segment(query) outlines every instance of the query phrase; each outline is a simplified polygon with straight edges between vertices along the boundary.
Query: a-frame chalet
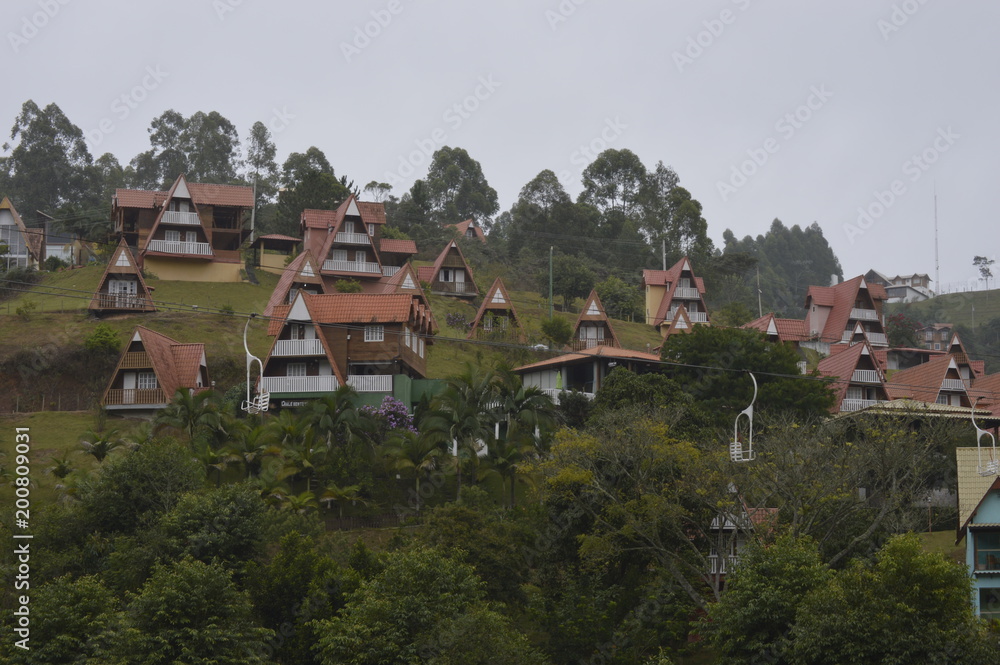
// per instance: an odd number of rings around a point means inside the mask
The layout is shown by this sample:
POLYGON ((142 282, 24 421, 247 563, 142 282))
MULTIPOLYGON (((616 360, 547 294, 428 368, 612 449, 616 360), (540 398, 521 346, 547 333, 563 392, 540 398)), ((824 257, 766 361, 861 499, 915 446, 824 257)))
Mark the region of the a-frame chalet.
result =
POLYGON ((487 338, 523 342, 526 338, 523 327, 517 315, 512 301, 500 277, 497 277, 493 284, 487 292, 472 323, 468 339, 478 338, 482 339, 487 338))
POLYGON ((315 294, 327 292, 318 263, 310 250, 306 249, 286 266, 264 311, 264 316, 271 316, 276 306, 292 304, 299 291, 315 294))
POLYGON ((111 312, 154 312, 155 308, 150 293, 151 289, 147 287, 135 259, 123 237, 112 255, 88 307, 89 311, 102 313, 111 312))
POLYGON ((598 346, 610 346, 620 348, 621 346, 602 304, 596 290, 592 290, 575 324, 570 346, 574 350, 579 350, 591 348, 598 346))
POLYGON ((429 282, 431 294, 471 298, 478 296, 478 290, 475 284, 472 271, 456 242, 452 240, 439 255, 432 266, 426 266, 418 268, 419 280, 429 282))

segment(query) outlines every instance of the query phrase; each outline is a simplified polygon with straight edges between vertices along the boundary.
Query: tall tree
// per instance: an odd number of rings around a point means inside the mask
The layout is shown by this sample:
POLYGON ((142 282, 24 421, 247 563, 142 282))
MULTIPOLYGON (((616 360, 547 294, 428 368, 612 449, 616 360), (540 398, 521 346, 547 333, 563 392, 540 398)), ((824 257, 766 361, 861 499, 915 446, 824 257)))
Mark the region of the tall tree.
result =
POLYGON ((269 130, 263 122, 257 120, 251 128, 247 138, 246 180, 256 186, 256 205, 259 209, 262 204, 272 203, 277 192, 278 178, 278 167, 275 160, 276 148, 269 130))
POLYGON ((421 181, 426 188, 432 219, 438 223, 456 223, 472 217, 488 232, 493 218, 499 209, 497 193, 487 182, 479 162, 475 160, 463 149, 444 146, 433 153, 426 179, 421 181))
POLYGON ((14 201, 22 216, 29 224, 40 219, 35 210, 55 214, 66 204, 96 206, 97 202, 93 190, 92 156, 87 146, 82 130, 71 122, 56 104, 49 104, 43 109, 29 99, 23 104, 11 130, 10 141, 3 144, 3 151, 10 151, 10 156, 0 159, 0 171, 4 175, 6 194, 14 201))
POLYGON ((188 118, 172 109, 153 119, 149 129, 151 149, 136 156, 130 163, 132 186, 143 188, 168 188, 180 174, 184 173, 190 181, 219 184, 231 184, 237 182, 241 161, 240 140, 235 126, 218 112, 197 112, 188 118))

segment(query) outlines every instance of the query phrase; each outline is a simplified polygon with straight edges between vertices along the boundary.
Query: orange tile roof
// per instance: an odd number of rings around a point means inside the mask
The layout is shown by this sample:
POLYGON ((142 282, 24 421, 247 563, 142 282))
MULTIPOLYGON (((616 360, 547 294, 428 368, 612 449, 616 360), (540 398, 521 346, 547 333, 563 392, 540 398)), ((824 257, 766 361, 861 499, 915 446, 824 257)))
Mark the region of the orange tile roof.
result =
MULTIPOLYGON (((864 276, 860 275, 831 287, 810 286, 807 292, 805 307, 808 311, 812 304, 824 306, 832 308, 825 323, 824 330, 819 332, 822 340, 835 343, 840 341, 850 319, 850 315, 858 296, 864 276)), ((878 285, 866 283, 866 288, 876 312, 882 313, 881 303, 887 298, 884 288, 878 285)))
POLYGON ((809 338, 804 332, 805 326, 805 321, 798 319, 788 319, 775 317, 773 311, 740 327, 744 328, 757 330, 767 335, 768 330, 772 323, 778 337, 778 340, 782 342, 791 341, 803 341, 809 338))
POLYGON ((653 354, 634 350, 603 345, 599 345, 588 349, 566 353, 556 357, 516 368, 515 372, 520 373, 528 370, 577 362, 590 361, 596 357, 614 359, 647 361, 652 362, 660 362, 660 356, 653 354))
POLYGON ((401 239, 381 238, 379 246, 380 252, 387 253, 414 255, 418 252, 415 242, 412 240, 401 239))
POLYGON ((130 338, 138 334, 144 349, 149 357, 158 381, 168 401, 172 399, 175 392, 181 388, 196 388, 201 361, 204 356, 204 343, 184 344, 143 326, 137 326, 130 338))
POLYGON ((295 283, 301 283, 316 284, 320 286, 321 290, 325 291, 325 285, 320 275, 319 268, 311 252, 307 249, 290 262, 284 269, 264 311, 265 317, 273 314, 275 308, 285 302, 292 287, 295 283), (299 275, 307 264, 311 265, 314 273, 313 277, 299 275))
POLYGON ((941 355, 914 367, 895 372, 886 384, 887 389, 890 399, 909 398, 919 401, 932 403, 936 401, 952 360, 949 355, 941 355))
POLYGON ((365 324, 378 323, 405 323, 409 320, 413 304, 413 296, 408 294, 340 294, 327 294, 305 297, 314 321, 321 323, 365 324))
POLYGON ((678 261, 668 270, 643 270, 643 286, 664 286, 668 287, 662 298, 653 321, 653 326, 659 326, 664 322, 671 307, 678 284, 686 264, 694 280, 694 284, 698 291, 701 304, 704 310, 704 300, 705 288, 703 279, 695 275, 689 258, 685 256, 678 261))
POLYGON ((275 305, 272 309, 268 323, 267 335, 274 337, 280 334, 292 305, 275 305))
POLYGON ((158 191, 127 189, 116 189, 114 197, 118 207, 152 209, 160 206, 166 198, 168 192, 162 191, 158 191))
POLYGON ((257 237, 257 240, 275 240, 297 242, 301 241, 303 239, 281 234, 265 234, 257 237))
POLYGON ((447 224, 445 228, 454 228, 459 236, 466 236, 468 230, 471 225, 474 230, 474 234, 481 242, 485 243, 486 239, 485 235, 481 228, 478 224, 474 224, 474 219, 471 218, 455 224, 447 224))
POLYGON ((356 201, 363 222, 367 224, 386 224, 386 219, 385 208, 383 203, 356 201))
POLYGON ((311 209, 304 209, 301 215, 301 223, 304 228, 312 228, 325 229, 336 226, 337 211, 311 209))
POLYGON ((188 189, 195 204, 200 205, 226 206, 252 208, 254 204, 252 187, 218 184, 188 183, 188 189))
POLYGON ((839 411, 840 405, 845 397, 854 371, 858 366, 863 353, 867 349, 871 354, 871 348, 865 343, 858 343, 849 346, 845 345, 836 345, 844 348, 834 355, 828 356, 819 362, 817 369, 820 375, 835 379, 831 389, 835 396, 835 402, 832 408, 833 412, 839 411))

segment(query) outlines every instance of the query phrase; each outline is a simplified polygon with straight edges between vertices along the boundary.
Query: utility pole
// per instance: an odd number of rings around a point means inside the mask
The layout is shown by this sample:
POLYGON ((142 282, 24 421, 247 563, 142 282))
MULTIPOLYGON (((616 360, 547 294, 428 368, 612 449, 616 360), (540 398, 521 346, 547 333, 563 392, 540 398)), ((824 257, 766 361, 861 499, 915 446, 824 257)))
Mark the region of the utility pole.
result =
POLYGON ((667 269, 666 249, 665 244, 665 238, 661 238, 662 263, 663 269, 665 272, 667 269))
POLYGON ((757 287, 758 303, 759 317, 762 317, 762 310, 761 293, 762 293, 760 285, 760 279, 759 264, 757 267, 757 287))
POLYGON ((250 238, 251 244, 255 239, 255 223, 256 201, 256 185, 257 175, 255 172, 253 183, 253 203, 251 215, 250 226, 250 232, 251 230, 250 238))
POLYGON ((553 254, 554 246, 550 246, 549 276, 549 318, 552 319, 554 314, 553 309, 553 254))

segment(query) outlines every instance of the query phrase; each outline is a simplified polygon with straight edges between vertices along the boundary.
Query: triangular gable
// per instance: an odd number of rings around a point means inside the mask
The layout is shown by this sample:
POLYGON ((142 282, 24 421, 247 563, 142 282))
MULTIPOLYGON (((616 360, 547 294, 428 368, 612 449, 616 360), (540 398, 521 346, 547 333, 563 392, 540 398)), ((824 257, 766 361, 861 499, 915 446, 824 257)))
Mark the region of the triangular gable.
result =
MULTIPOLYGON (((203 343, 181 343, 171 338, 143 326, 136 326, 130 342, 140 342, 149 359, 151 368, 168 402, 172 399, 176 391, 181 388, 198 389, 197 381, 201 374, 201 366, 206 366, 206 385, 211 385, 207 380, 207 365, 203 343)), ((124 366, 130 345, 126 345, 122 352, 115 370, 105 391, 102 402, 106 402, 108 392, 124 366)))
POLYGON ((156 311, 148 288, 124 238, 122 238, 111 257, 99 282, 88 308, 94 311, 127 311, 150 312, 156 311), (108 283, 110 279, 116 279, 122 276, 132 276, 137 283, 136 293, 134 297, 112 297, 109 291, 108 283))
POLYGON ((669 325, 666 330, 666 336, 679 333, 689 333, 693 330, 693 325, 685 307, 680 305, 674 315, 669 325))
MULTIPOLYGON (((192 198, 188 189, 185 175, 181 173, 168 191, 166 196, 162 203, 147 237, 145 246, 141 248, 141 252, 148 251, 149 242, 155 238, 163 217, 168 210, 171 200, 175 198, 181 198, 190 200, 191 212, 199 214, 198 206, 192 198)), ((192 225, 190 230, 200 229, 204 237, 205 242, 208 242, 208 236, 203 224, 196 226, 192 225)), ((214 257, 215 253, 211 248, 211 243, 209 243, 209 252, 208 256, 214 257)))
POLYGON ((655 272, 658 281, 667 286, 653 320, 653 326, 660 327, 666 322, 667 315, 670 311, 683 272, 689 272, 691 276, 691 287, 698 290, 698 299, 703 311, 708 312, 704 300, 705 289, 703 279, 695 275, 688 257, 684 257, 679 260, 667 271, 644 271, 644 277, 647 272, 652 276, 655 272))
POLYGON ((585 306, 581 311, 573 330, 573 338, 577 340, 582 322, 592 322, 596 321, 603 322, 609 335, 604 339, 610 337, 613 346, 621 348, 620 342, 608 317, 604 309, 596 290, 592 290, 585 302, 585 306), (592 308, 596 308, 598 314, 589 314, 592 308))
POLYGON ((326 292, 326 287, 319 273, 318 265, 311 251, 307 249, 289 263, 283 271, 264 311, 264 316, 270 316, 274 311, 276 307, 287 303, 288 295, 296 283, 318 285, 320 292, 326 292))
POLYGON ((520 340, 525 338, 523 327, 517 315, 512 302, 500 277, 497 277, 484 298, 477 313, 467 338, 472 339, 479 327, 485 315, 492 312, 504 312, 512 325, 517 328, 517 336, 520 340))
MULTIPOLYGON (((331 258, 331 252, 336 242, 336 237, 344 223, 347 215, 361 217, 363 225, 367 223, 361 212, 358 202, 354 194, 350 194, 346 200, 340 204, 330 219, 325 211, 309 211, 315 214, 317 213, 321 218, 328 219, 329 224, 327 236, 318 255, 321 266, 327 260, 331 258)), ((365 246, 370 248, 381 271, 382 263, 379 248, 372 238, 370 245, 365 246)), ((367 234, 367 228, 357 232, 367 234)), ((305 216, 306 210, 302 214, 305 216)))
POLYGON ((356 201, 352 195, 348 200, 348 205, 345 214, 352 216, 361 217, 361 213, 359 209, 356 201))
POLYGON ((292 322, 311 322, 317 338, 319 339, 332 371, 337 380, 339 385, 346 385, 345 377, 336 360, 329 342, 323 332, 323 326, 320 321, 320 317, 314 315, 311 306, 317 296, 312 296, 306 293, 300 292, 291 305, 287 307, 287 315, 278 327, 273 319, 269 325, 269 335, 273 333, 272 345, 263 364, 263 368, 266 370, 272 355, 284 329, 292 322))
MULTIPOLYGON (((866 338, 859 343, 853 344, 840 352, 826 357, 819 362, 817 369, 820 375, 834 379, 830 387, 835 396, 834 409, 838 411, 846 395, 855 371, 859 368, 861 358, 866 356, 873 357, 872 350, 866 338)), ((879 386, 884 394, 888 396, 884 374, 877 363, 873 360, 879 380, 879 386)))
MULTIPOLYGON (((446 259, 450 253, 454 252, 461 260, 468 277, 468 282, 475 284, 473 273, 464 255, 456 242, 452 239, 437 257, 431 270, 420 270, 421 278, 426 274, 429 278, 425 281, 432 282, 436 281, 446 259)), ((478 289, 472 292, 466 292, 466 295, 478 295, 478 289)))

